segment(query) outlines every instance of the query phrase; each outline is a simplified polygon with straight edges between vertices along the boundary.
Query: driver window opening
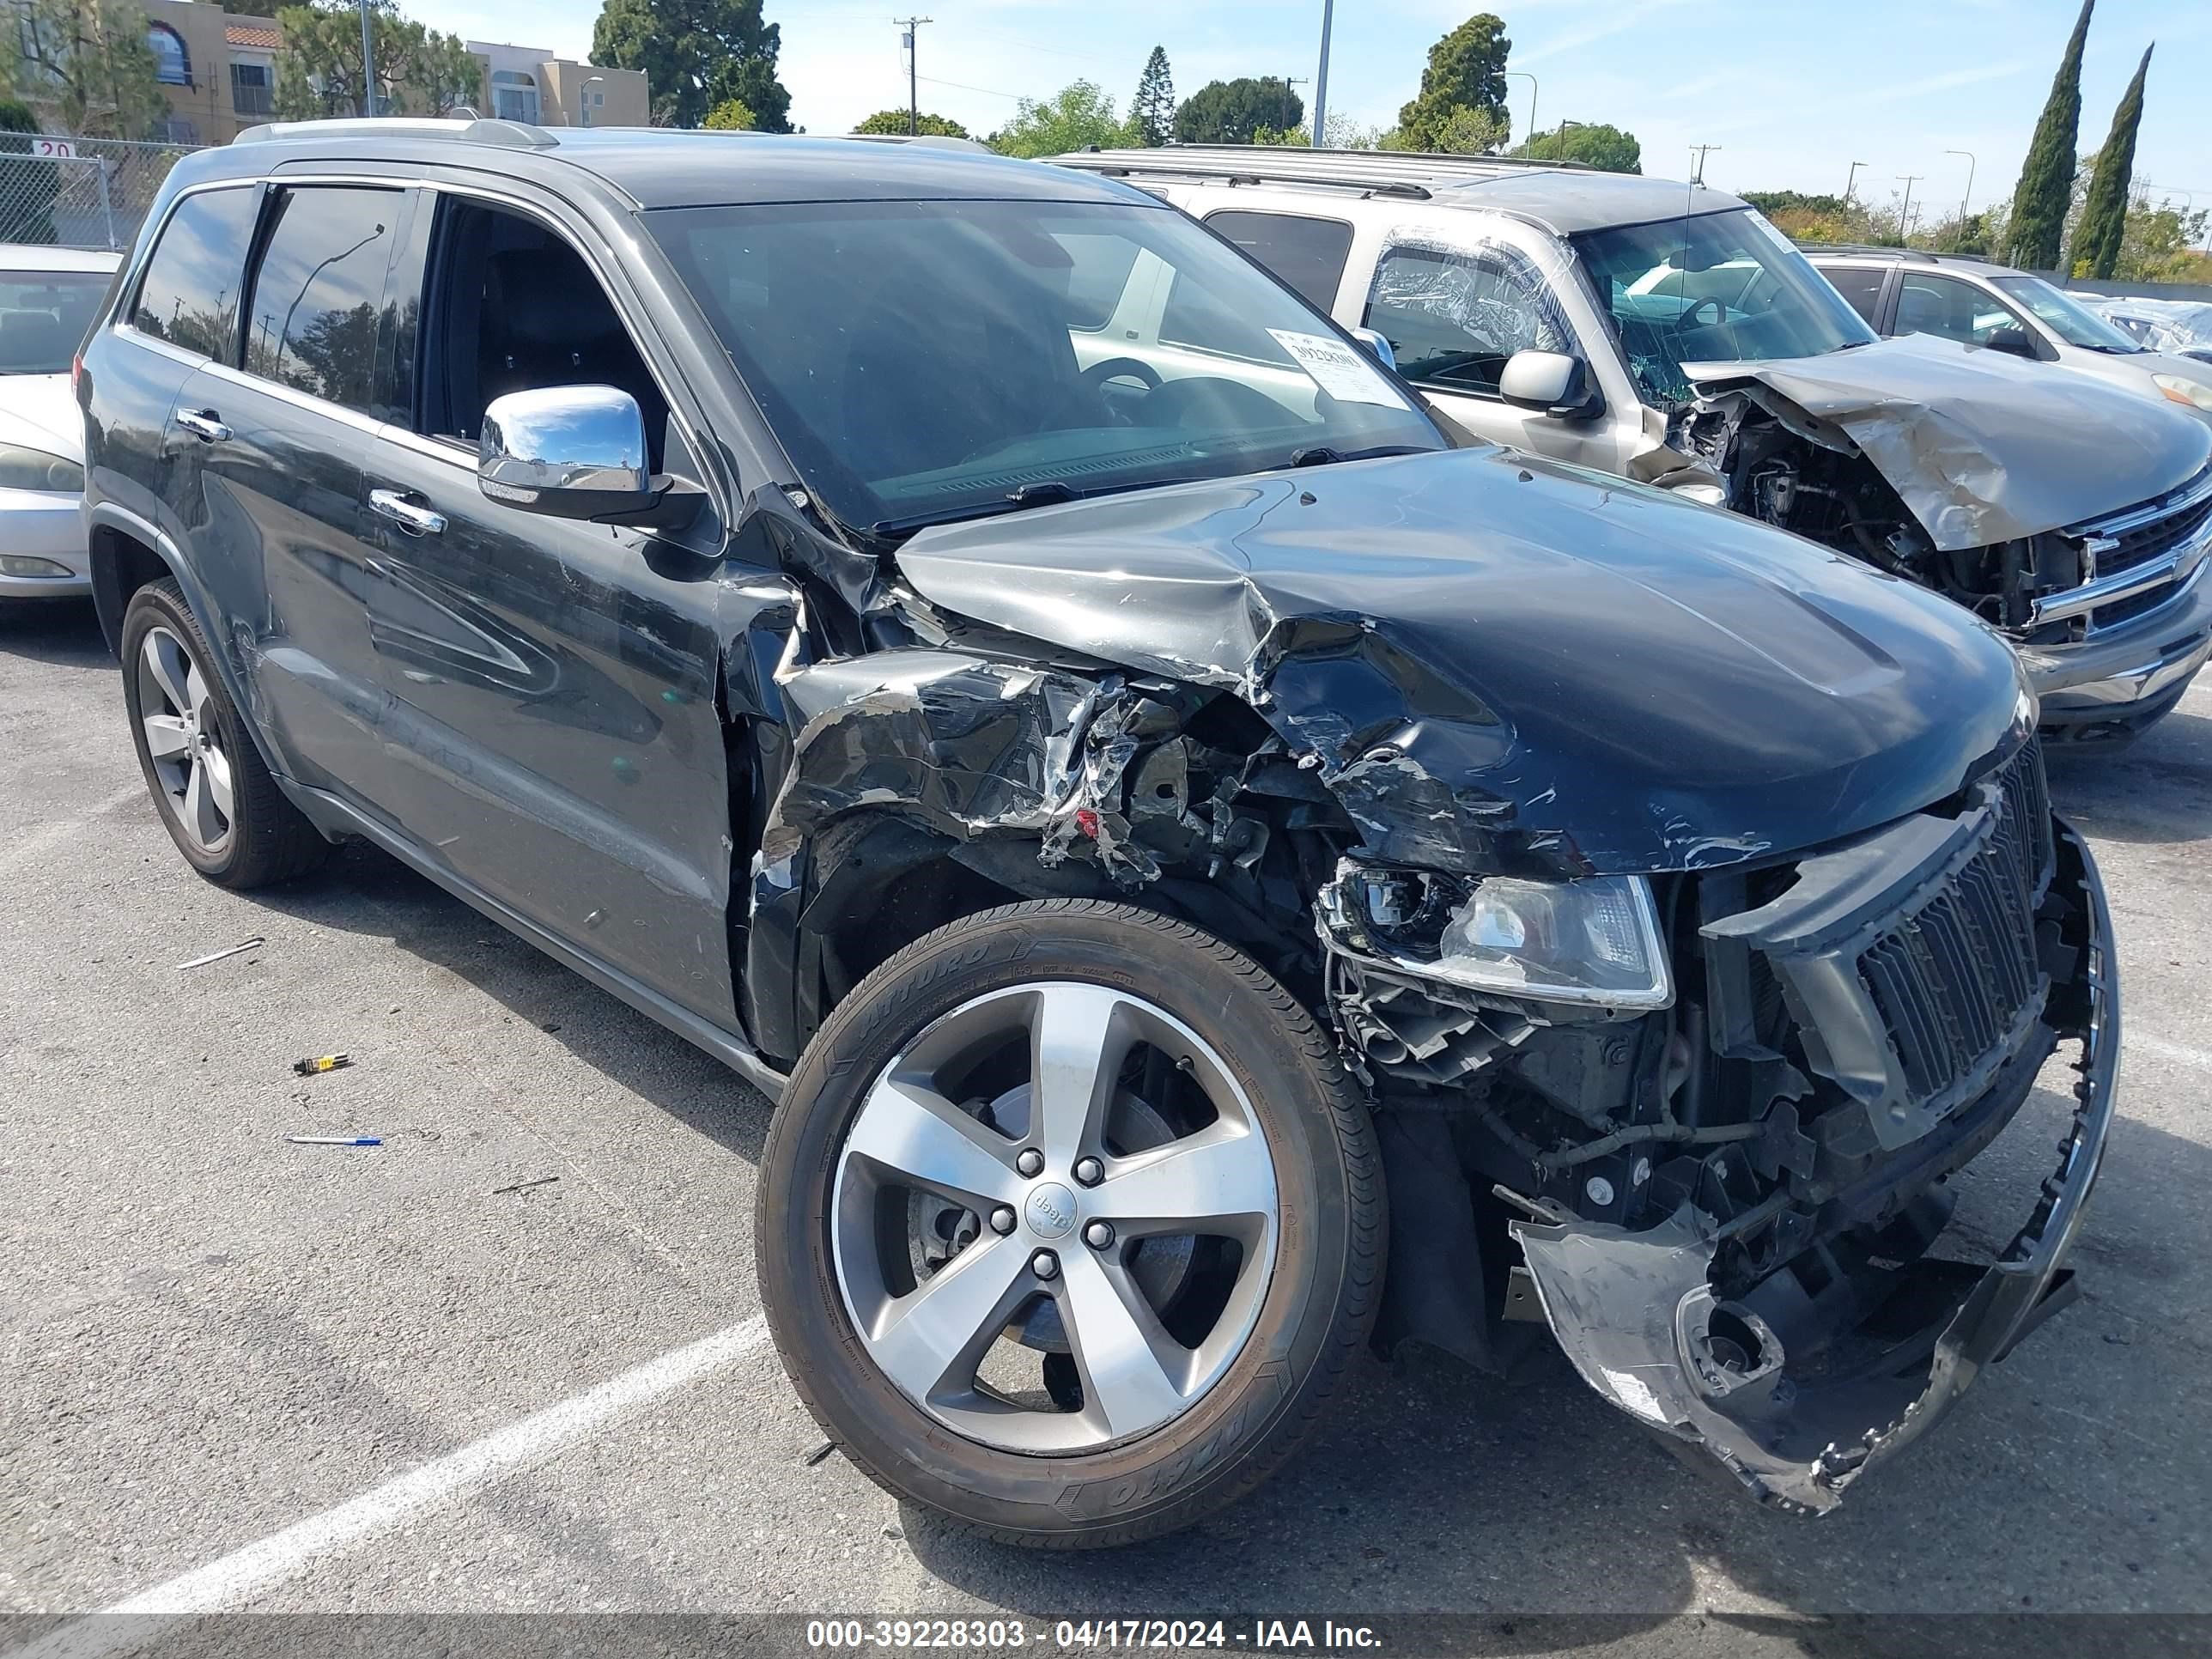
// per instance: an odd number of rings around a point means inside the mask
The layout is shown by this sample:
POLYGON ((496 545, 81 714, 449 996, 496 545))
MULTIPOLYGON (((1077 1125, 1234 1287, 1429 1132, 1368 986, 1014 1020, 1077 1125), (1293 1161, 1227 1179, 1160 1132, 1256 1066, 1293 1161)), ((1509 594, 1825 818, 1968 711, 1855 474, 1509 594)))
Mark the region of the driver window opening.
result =
POLYGON ((1523 349, 1571 354, 1575 345, 1540 276, 1519 260, 1430 249, 1397 247, 1388 250, 1376 268, 1363 321, 1389 340, 1401 374, 1413 381, 1450 392, 1496 398, 1505 363, 1523 349))
POLYGON ((423 349, 419 431, 473 448, 480 435, 484 410, 496 398, 515 392, 568 386, 605 385, 635 398, 644 418, 652 468, 662 470, 668 418, 667 404, 596 276, 568 243, 532 218, 450 197, 443 201, 431 290, 434 302, 423 349))

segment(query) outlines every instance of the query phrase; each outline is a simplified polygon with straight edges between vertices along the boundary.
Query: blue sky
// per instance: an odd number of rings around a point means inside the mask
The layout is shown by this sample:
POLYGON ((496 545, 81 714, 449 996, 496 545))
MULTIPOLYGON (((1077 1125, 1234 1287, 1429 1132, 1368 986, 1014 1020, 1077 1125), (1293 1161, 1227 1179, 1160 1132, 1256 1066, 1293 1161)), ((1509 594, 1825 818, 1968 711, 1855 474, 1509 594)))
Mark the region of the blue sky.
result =
MULTIPOLYGON (((1536 76, 1538 125, 1568 118, 1613 121, 1639 137, 1647 173, 1686 176, 1692 143, 1717 143, 1705 176, 1721 188, 1840 191, 1854 160, 1863 195, 1882 200, 1906 173, 1925 175, 1914 194, 1954 205, 1963 194, 1972 151, 1975 204, 2009 191, 2078 3, 2073 0, 1518 0, 1486 8, 1462 0, 1338 0, 1330 70, 1330 108, 1381 126, 1414 91, 1429 45, 1474 10, 1496 9, 1514 41, 1510 66, 1536 76)), ((1321 0, 939 0, 915 6, 768 0, 768 15, 783 27, 782 77, 793 94, 793 119, 818 131, 842 131, 873 109, 905 105, 905 75, 892 11, 918 9, 938 20, 921 30, 921 103, 981 132, 1012 114, 1015 95, 1043 96, 1079 76, 1097 81, 1125 107, 1152 45, 1166 46, 1180 94, 1236 74, 1313 75, 1321 0)), ((2201 0, 2100 0, 2084 61, 2083 147, 2100 143, 2142 46, 2157 39, 2136 175, 2212 208, 2212 6, 2201 0)), ((566 56, 586 56, 597 0, 402 0, 411 15, 472 37, 546 46, 566 56)), ((1528 115, 1528 80, 1509 82, 1516 138, 1528 115)))

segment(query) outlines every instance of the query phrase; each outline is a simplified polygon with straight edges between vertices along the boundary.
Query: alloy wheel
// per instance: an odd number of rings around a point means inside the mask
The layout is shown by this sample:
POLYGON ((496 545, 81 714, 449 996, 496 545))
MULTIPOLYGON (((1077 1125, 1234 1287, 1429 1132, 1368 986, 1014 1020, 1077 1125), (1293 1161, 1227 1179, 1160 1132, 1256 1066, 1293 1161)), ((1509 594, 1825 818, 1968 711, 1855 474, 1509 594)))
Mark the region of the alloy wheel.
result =
POLYGON ((1190 1029, 1151 1001, 1097 984, 1056 981, 999 990, 934 1020, 872 1082, 839 1153, 830 1225, 844 1307, 871 1359, 901 1392, 949 1430, 1001 1449, 1050 1455, 1089 1452, 1154 1431, 1189 1410, 1221 1379, 1252 1334, 1273 1267, 1280 1211, 1273 1159, 1259 1117, 1220 1055, 1190 1029))
POLYGON ((147 753, 174 820, 198 851, 212 857, 225 849, 234 834, 234 769, 213 706, 208 678, 182 640, 167 627, 155 625, 143 635, 136 665, 141 727, 147 753))

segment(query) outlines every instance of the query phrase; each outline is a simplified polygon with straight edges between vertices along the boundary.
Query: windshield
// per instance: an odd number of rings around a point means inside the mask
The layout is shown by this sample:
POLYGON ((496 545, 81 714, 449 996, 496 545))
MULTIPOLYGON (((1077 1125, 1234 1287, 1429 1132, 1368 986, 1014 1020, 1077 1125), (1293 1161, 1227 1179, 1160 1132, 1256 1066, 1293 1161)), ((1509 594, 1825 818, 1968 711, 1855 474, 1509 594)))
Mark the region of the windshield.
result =
POLYGON ((1808 357, 1874 342, 1874 332, 1784 235, 1753 210, 1741 210, 1584 234, 1572 239, 1601 302, 1607 307, 1642 400, 1663 410, 1688 400, 1693 395, 1680 366, 1689 363, 1808 357))
POLYGON ((2133 354, 2144 349, 2117 328, 2041 278, 2026 274, 1993 276, 1996 286, 2022 303, 2041 321, 2068 343, 2084 349, 2115 354, 2133 354))
POLYGON ((75 353, 88 331, 93 317, 112 279, 100 272, 52 272, 0 270, 0 374, 49 374, 68 373, 75 353))
POLYGON ((769 204, 655 210, 645 216, 811 489, 844 522, 890 534, 934 522, 1083 495, 1396 450, 1444 448, 1440 433, 1355 344, 1212 234, 1167 207, 995 201, 899 201, 769 204))

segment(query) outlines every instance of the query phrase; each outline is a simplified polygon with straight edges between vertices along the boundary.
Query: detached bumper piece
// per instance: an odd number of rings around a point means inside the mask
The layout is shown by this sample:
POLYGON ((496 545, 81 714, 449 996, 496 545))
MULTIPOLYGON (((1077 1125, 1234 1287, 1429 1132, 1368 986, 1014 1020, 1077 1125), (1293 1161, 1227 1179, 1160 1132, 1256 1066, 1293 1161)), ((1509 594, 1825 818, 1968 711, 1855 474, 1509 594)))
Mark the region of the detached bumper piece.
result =
MULTIPOLYGON (((1686 1201, 1660 1224, 1636 1231, 1553 1212, 1512 1225, 1546 1317, 1584 1381, 1696 1463, 1716 1467, 1764 1505, 1802 1515, 1830 1511, 1852 1481, 1927 1431, 1982 1371, 2070 1297, 2073 1280, 2061 1263, 2080 1225, 2112 1119, 2121 1020, 2106 897, 2087 846, 2043 809, 2039 784, 2014 777, 1986 793, 1987 821, 1927 853, 1903 930, 1870 920, 1848 879, 1836 879, 1790 911, 1787 946, 1766 956, 1807 1021, 1835 1045, 1826 1067, 1864 1107, 1884 1183, 1929 1182, 1977 1153, 2011 1114, 1986 1103, 2021 1098, 2051 1037, 2080 1043, 2072 1125, 2024 1226, 1993 1263, 1945 1261, 1922 1254, 1948 1211, 1934 1199, 1918 1218, 1922 1237, 1866 1255, 1850 1330, 1789 1319, 1773 1299, 1723 1297, 1711 1282, 1729 1230, 1686 1201), (2047 987, 2022 985, 2026 957, 2005 934, 2017 914, 1999 887, 2036 883, 2033 865, 2047 848, 2050 896, 2064 917, 2047 987), (1960 1031, 1963 991, 1984 991, 1983 1030, 1960 1031)), ((1740 919, 1765 951, 1779 927, 1772 908, 1740 919)), ((1846 848, 1828 876, 1849 876, 1846 848)))

